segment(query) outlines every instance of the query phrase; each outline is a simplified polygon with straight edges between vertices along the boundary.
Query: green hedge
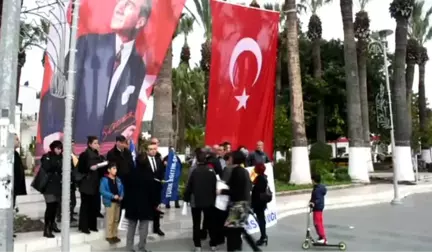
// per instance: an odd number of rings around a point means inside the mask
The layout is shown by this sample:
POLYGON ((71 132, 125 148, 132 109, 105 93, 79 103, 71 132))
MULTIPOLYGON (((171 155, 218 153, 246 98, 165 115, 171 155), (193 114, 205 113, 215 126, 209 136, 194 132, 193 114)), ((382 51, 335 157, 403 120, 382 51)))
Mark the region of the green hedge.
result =
MULTIPOLYGON (((324 183, 330 184, 336 182, 350 182, 351 180, 348 173, 348 169, 344 167, 338 168, 332 161, 316 160, 311 160, 310 163, 311 174, 320 174, 324 183)), ((275 179, 282 183, 288 183, 290 179, 291 170, 291 166, 290 162, 282 161, 284 162, 277 162, 274 166, 275 179)))

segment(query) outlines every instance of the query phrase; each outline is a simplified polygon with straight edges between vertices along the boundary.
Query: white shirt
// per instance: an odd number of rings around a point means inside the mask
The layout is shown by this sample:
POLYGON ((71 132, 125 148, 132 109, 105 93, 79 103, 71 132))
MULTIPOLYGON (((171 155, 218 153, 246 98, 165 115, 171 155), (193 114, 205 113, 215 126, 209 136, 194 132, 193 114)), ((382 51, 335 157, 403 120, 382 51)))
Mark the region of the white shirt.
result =
POLYGON ((120 65, 118 66, 111 79, 109 90, 109 92, 106 106, 108 107, 108 105, 115 89, 119 79, 132 52, 134 45, 135 41, 133 40, 126 43, 122 42, 118 35, 116 35, 116 56, 120 49, 122 45, 124 47, 121 51, 121 56, 120 65))
POLYGON ((149 162, 150 160, 151 167, 153 172, 157 171, 156 170, 156 166, 155 168, 156 162, 154 157, 150 157, 149 162))

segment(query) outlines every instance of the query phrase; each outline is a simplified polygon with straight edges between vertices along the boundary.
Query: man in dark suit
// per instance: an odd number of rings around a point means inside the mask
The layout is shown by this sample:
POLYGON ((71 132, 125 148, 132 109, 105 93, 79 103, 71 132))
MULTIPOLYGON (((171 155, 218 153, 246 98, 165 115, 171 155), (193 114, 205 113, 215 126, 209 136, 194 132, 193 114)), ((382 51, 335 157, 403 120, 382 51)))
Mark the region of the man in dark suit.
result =
MULTIPOLYGON (((134 162, 131 153, 128 148, 128 142, 125 136, 121 135, 116 137, 116 143, 114 147, 107 153, 107 159, 108 161, 116 164, 117 170, 117 175, 121 180, 124 187, 124 194, 126 195, 129 190, 129 177, 131 172, 134 167, 134 162)), ((123 200, 121 203, 121 207, 124 208, 126 204, 123 200)), ((127 199, 127 197, 124 198, 127 199)))
MULTIPOLYGON (((75 93, 74 138, 77 143, 85 143, 88 135, 98 136, 101 141, 115 141, 115 137, 124 132, 128 131, 136 125, 135 113, 140 91, 146 72, 145 65, 141 55, 137 52, 135 40, 141 29, 146 25, 152 9, 152 0, 118 0, 116 4, 111 22, 112 33, 106 34, 90 34, 79 37, 77 43, 75 85, 76 89, 75 93)), ((62 132, 64 124, 63 118, 59 118, 60 122, 51 122, 52 114, 45 112, 56 108, 55 118, 59 117, 58 110, 64 111, 64 100, 48 94, 41 100, 41 109, 42 113, 41 124, 47 124, 42 126, 42 139, 49 138, 59 138, 58 133, 62 132)))
POLYGON ((151 176, 153 184, 153 198, 154 208, 157 209, 156 213, 153 219, 153 232, 160 236, 164 236, 165 234, 160 228, 160 222, 161 214, 163 214, 160 209, 161 202, 162 184, 163 182, 164 184, 165 167, 161 158, 157 154, 157 145, 153 144, 148 145, 147 158, 143 161, 144 165, 148 171, 149 176, 151 176))
POLYGON ((118 0, 114 10, 111 25, 113 33, 101 35, 97 34, 88 34, 79 38, 77 44, 77 51, 76 97, 76 107, 74 139, 80 142, 84 142, 88 134, 99 135, 102 141, 114 141, 116 136, 135 125, 135 113, 141 87, 143 83, 146 71, 142 56, 137 52, 135 41, 137 35, 146 24, 150 15, 153 0, 118 0))

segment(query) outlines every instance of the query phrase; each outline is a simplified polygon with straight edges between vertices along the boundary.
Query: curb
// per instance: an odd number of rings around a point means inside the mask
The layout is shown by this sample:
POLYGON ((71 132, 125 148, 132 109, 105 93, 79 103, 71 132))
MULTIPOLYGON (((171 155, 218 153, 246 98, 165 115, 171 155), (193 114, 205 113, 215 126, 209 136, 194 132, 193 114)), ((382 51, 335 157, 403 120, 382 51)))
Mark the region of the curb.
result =
MULTIPOLYGON (((390 192, 385 192, 376 194, 374 198, 368 199, 363 198, 365 197, 356 197, 359 199, 355 199, 355 197, 351 197, 351 200, 339 200, 333 203, 326 205, 326 210, 335 209, 339 209, 357 207, 372 205, 387 203, 391 204, 390 203, 393 198, 393 191, 388 191, 390 192)), ((411 195, 419 194, 428 193, 432 192, 432 184, 422 184, 416 186, 415 190, 410 191, 408 190, 404 191, 400 190, 400 194, 401 200, 411 195)), ((278 220, 294 215, 303 214, 307 212, 307 207, 298 207, 293 209, 289 209, 279 212, 277 216, 278 220)), ((343 198, 349 198, 348 196, 343 198)))
MULTIPOLYGON (((372 185, 374 184, 369 184, 351 183, 353 184, 340 185, 328 186, 327 188, 328 192, 330 190, 337 190, 353 188, 368 186, 372 185)), ((304 194, 312 192, 313 189, 312 188, 309 188, 305 189, 301 189, 297 190, 287 191, 276 192, 276 196, 284 196, 293 195, 304 194)))

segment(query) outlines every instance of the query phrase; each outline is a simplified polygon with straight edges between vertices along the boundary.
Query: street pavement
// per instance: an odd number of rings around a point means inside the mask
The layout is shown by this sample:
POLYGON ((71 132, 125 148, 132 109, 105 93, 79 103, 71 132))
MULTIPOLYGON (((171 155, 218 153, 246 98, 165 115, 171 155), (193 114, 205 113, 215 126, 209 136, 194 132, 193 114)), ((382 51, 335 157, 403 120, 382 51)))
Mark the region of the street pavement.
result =
MULTIPOLYGON (((403 201, 403 205, 393 206, 388 203, 362 207, 333 210, 326 211, 324 217, 327 234, 330 243, 344 241, 347 245, 347 251, 430 251, 432 246, 430 212, 432 208, 432 193, 427 193, 407 197, 403 201)), ((301 245, 304 240, 306 225, 306 213, 287 217, 278 221, 277 225, 268 230, 269 240, 269 247, 264 247, 262 251, 301 251, 301 245)), ((186 238, 162 241, 148 244, 148 249, 155 251, 190 251, 193 247, 192 238, 186 238)), ((125 248, 112 249, 106 246, 103 241, 92 242, 92 251, 121 251, 125 248)), ((251 251, 248 246, 244 243, 244 251, 251 251)), ((323 248, 312 248, 311 251, 323 250, 323 248)), ((208 247, 205 241, 203 248, 208 247)))

